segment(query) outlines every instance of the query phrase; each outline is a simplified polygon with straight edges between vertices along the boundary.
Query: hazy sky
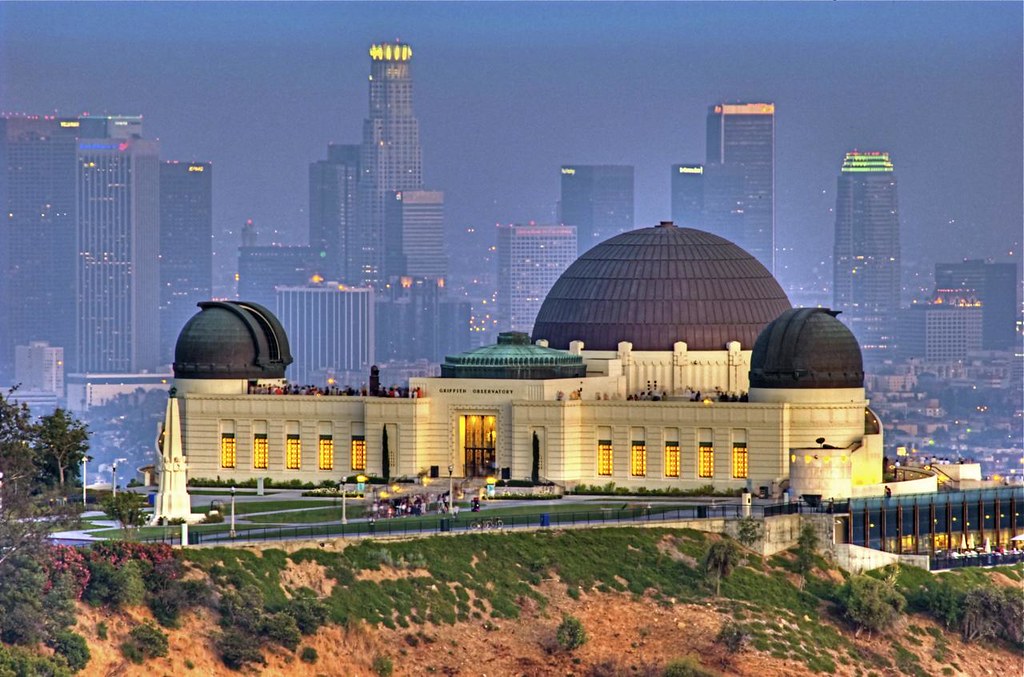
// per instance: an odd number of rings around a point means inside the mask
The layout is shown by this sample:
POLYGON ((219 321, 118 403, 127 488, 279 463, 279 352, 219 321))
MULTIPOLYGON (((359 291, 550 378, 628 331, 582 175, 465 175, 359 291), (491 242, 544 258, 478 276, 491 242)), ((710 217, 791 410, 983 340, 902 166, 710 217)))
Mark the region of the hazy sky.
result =
POLYGON ((800 277, 794 269, 831 255, 836 174, 846 150, 890 150, 899 182, 905 260, 1019 255, 1022 226, 1022 27, 1023 3, 311 3, 0 3, 0 111, 143 114, 147 134, 161 138, 164 159, 211 160, 215 167, 215 230, 222 232, 254 217, 262 234, 278 227, 283 242, 306 242, 309 163, 324 156, 327 142, 359 142, 367 105, 368 45, 398 37, 414 48, 415 107, 420 121, 427 187, 444 190, 451 227, 553 218, 562 163, 616 163, 636 166, 636 224, 649 225, 669 216, 669 165, 703 160, 706 106, 722 99, 776 101, 777 243, 801 254, 781 257, 788 280, 800 277))

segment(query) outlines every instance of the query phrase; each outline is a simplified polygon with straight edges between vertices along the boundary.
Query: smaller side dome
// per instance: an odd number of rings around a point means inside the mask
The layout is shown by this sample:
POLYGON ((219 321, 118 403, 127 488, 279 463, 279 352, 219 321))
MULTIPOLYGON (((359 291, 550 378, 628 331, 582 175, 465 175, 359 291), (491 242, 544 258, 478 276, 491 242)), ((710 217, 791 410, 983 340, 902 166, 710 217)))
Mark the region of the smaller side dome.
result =
POLYGON ((281 323, 269 310, 257 304, 241 301, 210 301, 197 304, 201 310, 188 321, 180 333, 175 347, 174 374, 176 378, 193 379, 284 379, 286 367, 293 361, 288 340, 281 323))
POLYGON ((862 388, 864 382, 863 361, 859 344, 850 330, 836 318, 839 312, 821 308, 796 308, 785 311, 762 330, 754 345, 751 358, 750 388, 862 388))

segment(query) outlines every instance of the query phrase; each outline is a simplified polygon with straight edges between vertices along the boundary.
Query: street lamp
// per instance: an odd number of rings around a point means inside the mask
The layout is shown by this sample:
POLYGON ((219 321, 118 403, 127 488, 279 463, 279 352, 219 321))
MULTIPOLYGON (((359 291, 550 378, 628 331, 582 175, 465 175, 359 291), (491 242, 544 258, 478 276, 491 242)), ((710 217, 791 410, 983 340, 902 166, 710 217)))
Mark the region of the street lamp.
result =
POLYGON ((112 496, 116 498, 117 488, 117 461, 115 460, 112 465, 112 496))
POLYGON ((347 514, 347 486, 348 476, 344 476, 340 484, 342 495, 342 525, 348 525, 347 514))
POLYGON ((229 535, 232 539, 236 537, 235 522, 235 507, 236 487, 232 485, 231 490, 231 517, 229 535))
POLYGON ((2 513, 3 507, 2 500, 3 480, 4 474, 1 470, 0 473, 0 513, 2 513))
POLYGON ((449 480, 449 502, 448 509, 449 515, 453 515, 453 501, 454 497, 453 486, 453 476, 454 466, 449 463, 448 468, 449 480))
POLYGON ((87 462, 93 460, 91 456, 83 455, 82 460, 82 487, 83 509, 84 509, 87 500, 86 485, 87 487, 86 474, 86 466, 87 462))

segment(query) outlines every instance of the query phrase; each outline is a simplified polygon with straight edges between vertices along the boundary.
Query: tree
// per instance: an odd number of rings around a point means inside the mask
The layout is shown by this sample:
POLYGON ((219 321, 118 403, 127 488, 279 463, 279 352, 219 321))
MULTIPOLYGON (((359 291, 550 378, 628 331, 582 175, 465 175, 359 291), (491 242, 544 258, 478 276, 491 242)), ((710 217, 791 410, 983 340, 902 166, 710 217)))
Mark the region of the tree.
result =
POLYGON ((58 484, 63 493, 66 471, 70 468, 73 476, 89 448, 89 438, 87 426, 63 409, 58 408, 52 414, 41 417, 37 428, 36 455, 44 482, 49 479, 48 484, 52 484, 53 471, 55 466, 58 484))
POLYGON ((838 598, 845 615, 857 628, 857 633, 865 629, 871 632, 884 630, 895 624, 900 618, 907 601, 895 588, 895 581, 891 578, 884 581, 864 575, 854 575, 839 589, 838 598))
POLYGON ((733 621, 727 621, 721 628, 716 638, 716 642, 724 646, 730 655, 737 655, 746 650, 750 643, 751 639, 751 634, 741 625, 733 621))
POLYGON ((129 491, 125 491, 108 497, 102 502, 102 509, 112 519, 118 520, 121 524, 126 537, 135 529, 142 526, 145 522, 145 501, 141 495, 129 491))
POLYGON ((740 551, 735 541, 724 539, 712 543, 705 554, 702 563, 705 574, 714 578, 716 585, 716 597, 720 595, 720 584, 723 578, 727 578, 739 563, 740 559, 740 551))
POLYGON ((587 642, 588 638, 582 623, 577 617, 566 614, 556 631, 556 640, 559 646, 568 651, 572 651, 580 647, 587 642))
POLYGON ((390 480, 390 454, 387 427, 383 425, 381 448, 382 446, 382 476, 386 482, 390 480))
POLYGON ((753 517, 746 517, 739 521, 737 529, 737 540, 746 547, 749 548, 763 537, 763 522, 753 517))
POLYGON ((818 536, 812 525, 808 524, 804 524, 799 535, 796 548, 793 550, 796 556, 795 565, 795 569, 797 573, 804 575, 810 572, 814 565, 814 558, 818 545, 818 536))
POLYGON ((539 484, 540 480, 540 441, 537 432, 534 430, 532 437, 532 454, 531 477, 531 481, 535 484, 539 484))

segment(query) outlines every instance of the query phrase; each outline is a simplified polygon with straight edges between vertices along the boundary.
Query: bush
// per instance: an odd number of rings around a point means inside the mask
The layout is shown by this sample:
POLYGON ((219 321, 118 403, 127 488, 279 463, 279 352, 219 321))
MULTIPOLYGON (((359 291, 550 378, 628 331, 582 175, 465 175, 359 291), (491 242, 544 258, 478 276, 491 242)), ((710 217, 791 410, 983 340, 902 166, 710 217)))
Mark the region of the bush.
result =
POLYGON ((740 520, 738 524, 736 538, 740 543, 749 548, 762 538, 763 534, 763 522, 757 518, 751 517, 747 517, 740 520))
POLYGON ((582 623, 578 618, 570 615, 566 615, 556 630, 556 640, 559 646, 568 651, 574 650, 584 645, 588 639, 582 623))
POLYGON ((266 662, 259 648, 259 643, 257 639, 247 633, 237 629, 231 628, 222 633, 218 638, 216 642, 217 649, 225 665, 234 670, 240 670, 249 663, 262 665, 266 662))
POLYGON ((159 624, 165 627, 174 628, 178 627, 181 613, 187 610, 203 604, 208 596, 209 588, 205 582, 193 580, 185 581, 170 580, 163 582, 162 586, 152 589, 147 603, 155 618, 159 624))
POLYGON ((144 598, 145 587, 138 562, 129 561, 117 566, 105 560, 89 561, 90 579, 83 596, 87 601, 95 605, 106 604, 116 609, 124 606, 140 604, 144 598))
POLYGON ((37 655, 34 651, 17 647, 7 647, 0 643, 0 674, 37 677, 70 677, 71 672, 61 659, 57 658, 37 655))
POLYGON ((392 659, 388 656, 384 655, 379 655, 374 658, 371 668, 380 677, 390 677, 393 673, 394 668, 392 659))
POLYGON ((1000 637, 1018 644, 1024 641, 1024 611, 1021 604, 1019 589, 1002 588, 986 585, 976 588, 965 596, 960 625, 961 634, 965 642, 969 642, 1000 637))
POLYGON ((743 652, 749 644, 751 639, 750 633, 739 624, 731 621, 724 623, 716 638, 716 642, 723 645, 731 654, 737 654, 743 652))
POLYGON ((286 613, 282 612, 265 617, 263 624, 262 633, 268 640, 292 651, 296 650, 301 640, 301 634, 294 618, 286 613))
POLYGON ((866 629, 870 632, 886 630, 899 620, 907 601, 895 588, 891 581, 882 581, 863 575, 854 575, 838 591, 838 599, 846 618, 857 626, 858 631, 866 629))
POLYGON ((88 645, 84 637, 71 631, 59 631, 50 644, 56 654, 63 657, 67 662, 72 672, 78 672, 85 668, 91 657, 88 645))
POLYGON ((327 622, 329 610, 328 606, 309 593, 300 593, 290 601, 284 612, 293 617, 299 631, 304 635, 314 634, 319 628, 327 622))
POLYGON ((264 622, 264 598, 259 589, 254 586, 245 586, 240 593, 233 591, 225 591, 222 595, 220 604, 221 626, 225 628, 235 628, 249 635, 258 635, 263 632, 264 622))
POLYGON ((96 627, 96 631, 98 639, 102 640, 106 640, 108 637, 108 627, 106 622, 100 621, 96 627))
POLYGON ((300 653, 300 660, 308 664, 315 664, 318 659, 318 653, 316 649, 309 646, 305 646, 300 653))
POLYGON ((667 664, 663 673, 663 677, 713 677, 715 674, 707 670, 696 660, 688 656, 683 658, 673 660, 667 664))
POLYGON ((818 536, 812 525, 804 524, 800 531, 796 548, 794 550, 796 557, 794 568, 795 572, 801 574, 805 575, 810 572, 814 565, 814 556, 819 544, 818 541, 818 536))
POLYGON ((133 663, 141 664, 144 660, 168 655, 169 649, 168 636, 150 622, 136 627, 129 633, 129 637, 121 646, 122 654, 133 663))

